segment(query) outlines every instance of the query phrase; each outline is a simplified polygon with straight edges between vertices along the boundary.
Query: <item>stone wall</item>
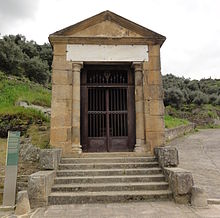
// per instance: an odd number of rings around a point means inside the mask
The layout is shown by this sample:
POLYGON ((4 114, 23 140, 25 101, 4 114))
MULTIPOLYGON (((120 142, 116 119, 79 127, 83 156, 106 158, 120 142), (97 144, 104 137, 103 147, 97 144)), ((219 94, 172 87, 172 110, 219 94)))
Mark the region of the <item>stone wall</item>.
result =
POLYGON ((193 123, 191 123, 187 125, 184 125, 170 129, 165 129, 165 137, 166 141, 168 141, 183 135, 192 131, 195 129, 195 124, 193 123))
POLYGON ((163 145, 165 141, 165 137, 164 128, 165 130, 164 121, 164 114, 163 95, 162 78, 161 74, 160 57, 160 45, 149 45, 149 62, 144 62, 143 67, 143 71, 144 79, 143 77, 144 99, 144 104, 145 122, 145 126, 146 142, 149 147, 149 151, 153 152, 154 148, 163 145))
POLYGON ((51 109, 52 107, 51 116, 50 144, 53 146, 62 148, 64 153, 71 152, 71 140, 72 108, 72 63, 66 61, 66 44, 56 44, 52 47, 54 48, 54 52, 52 68, 52 96, 51 109))
POLYGON ((155 156, 159 159, 158 160, 159 165, 162 169, 165 176, 166 181, 169 183, 169 187, 173 193, 173 197, 176 203, 187 204, 191 202, 192 186, 193 188, 194 183, 192 173, 189 171, 184 169, 178 168, 179 160, 178 150, 174 147, 168 146, 164 146, 162 147, 158 147, 154 149, 155 156))

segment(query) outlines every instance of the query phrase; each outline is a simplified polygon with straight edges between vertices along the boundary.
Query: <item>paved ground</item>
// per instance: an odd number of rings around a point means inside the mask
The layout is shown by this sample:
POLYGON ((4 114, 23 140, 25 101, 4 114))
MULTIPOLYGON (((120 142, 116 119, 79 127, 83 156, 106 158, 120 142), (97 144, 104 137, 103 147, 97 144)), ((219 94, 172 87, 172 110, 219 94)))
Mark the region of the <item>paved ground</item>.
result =
POLYGON ((195 184, 199 186, 204 188, 208 194, 209 198, 220 198, 220 129, 207 129, 205 130, 200 130, 197 133, 184 136, 173 141, 169 144, 178 148, 179 153, 180 163, 179 167, 190 170, 193 174, 195 184))
POLYGON ((167 201, 162 202, 146 202, 138 203, 104 204, 94 204, 74 205, 50 206, 47 208, 40 209, 35 212, 32 216, 32 218, 45 218, 43 217, 52 218, 72 218, 70 217, 79 218, 186 218, 195 218, 202 217, 207 218, 216 217, 220 218, 220 205, 212 205, 207 209, 198 209, 192 208, 186 205, 180 205, 167 201))

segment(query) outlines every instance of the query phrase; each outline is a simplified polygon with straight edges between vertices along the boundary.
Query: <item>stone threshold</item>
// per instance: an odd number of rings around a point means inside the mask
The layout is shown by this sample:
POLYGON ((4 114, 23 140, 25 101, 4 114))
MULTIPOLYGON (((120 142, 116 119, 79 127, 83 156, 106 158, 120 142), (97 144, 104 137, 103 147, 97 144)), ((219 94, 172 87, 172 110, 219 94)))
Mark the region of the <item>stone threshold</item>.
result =
POLYGON ((70 158, 87 158, 108 157, 151 157, 154 155, 150 152, 118 152, 88 152, 84 152, 80 154, 75 154, 73 153, 67 156, 65 155, 64 154, 63 158, 69 157, 70 158))

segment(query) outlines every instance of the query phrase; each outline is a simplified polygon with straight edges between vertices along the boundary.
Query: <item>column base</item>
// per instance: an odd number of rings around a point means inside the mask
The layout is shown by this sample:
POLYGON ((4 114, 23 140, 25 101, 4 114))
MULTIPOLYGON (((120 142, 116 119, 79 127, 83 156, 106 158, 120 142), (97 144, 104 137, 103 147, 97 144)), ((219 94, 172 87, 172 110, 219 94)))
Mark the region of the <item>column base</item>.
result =
POLYGON ((82 146, 79 144, 73 144, 72 147, 72 152, 75 154, 81 154, 82 152, 82 146))
POLYGON ((147 148, 146 150, 146 144, 142 142, 138 143, 135 144, 134 152, 141 153, 146 152, 147 148))

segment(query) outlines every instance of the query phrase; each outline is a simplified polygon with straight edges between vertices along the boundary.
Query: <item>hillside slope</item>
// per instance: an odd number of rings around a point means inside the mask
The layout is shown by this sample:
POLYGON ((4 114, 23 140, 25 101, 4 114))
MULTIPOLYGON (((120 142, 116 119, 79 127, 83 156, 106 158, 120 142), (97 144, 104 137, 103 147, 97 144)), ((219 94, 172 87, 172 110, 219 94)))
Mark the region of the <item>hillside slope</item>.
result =
POLYGON ((33 104, 50 107, 51 95, 51 90, 38 84, 31 82, 26 79, 18 77, 9 77, 5 76, 1 71, 0 73, 0 138, 4 138, 8 136, 7 135, 8 130, 16 130, 21 131, 22 135, 28 134, 28 130, 33 128, 33 126, 49 126, 50 119, 46 115, 39 111, 34 109, 28 108, 24 108, 18 105, 19 101, 24 101, 29 104, 33 104))

